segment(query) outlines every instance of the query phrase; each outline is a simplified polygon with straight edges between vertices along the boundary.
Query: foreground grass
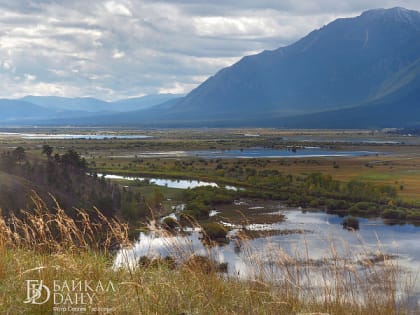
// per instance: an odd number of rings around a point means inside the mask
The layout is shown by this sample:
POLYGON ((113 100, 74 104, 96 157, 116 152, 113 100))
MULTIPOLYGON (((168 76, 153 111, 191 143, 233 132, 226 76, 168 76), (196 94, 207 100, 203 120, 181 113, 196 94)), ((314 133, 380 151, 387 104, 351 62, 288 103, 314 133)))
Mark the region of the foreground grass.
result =
MULTIPOLYGON (((273 264, 282 268, 281 281, 271 281, 259 258, 254 260, 256 269, 262 271, 250 280, 243 280, 233 277, 229 278, 217 272, 214 264, 210 261, 194 258, 194 253, 183 251, 184 262, 175 263, 169 260, 147 261, 137 266, 114 268, 114 254, 107 249, 115 242, 127 245, 127 227, 115 221, 99 216, 101 220, 93 220, 81 210, 79 219, 71 219, 58 207, 52 210, 46 209, 41 201, 34 200, 39 203, 36 209, 8 222, 0 220, 0 314, 203 314, 295 314, 319 312, 333 314, 408 314, 404 305, 396 307, 398 269, 384 257, 383 265, 369 264, 360 273, 344 259, 337 257, 333 248, 329 262, 322 267, 325 278, 321 279, 321 286, 317 291, 305 284, 305 279, 310 280, 310 260, 302 261, 281 253, 271 252, 273 264), (74 292, 63 287, 64 281, 90 281, 92 286, 99 281, 103 283, 113 282, 112 289, 96 291, 92 303, 54 303, 51 297, 45 304, 37 305, 24 302, 28 295, 27 280, 36 280, 52 290, 57 282, 61 283, 58 293, 70 295, 74 302, 74 292), (62 309, 54 311, 54 306, 62 309)), ((34 300, 42 301, 44 296, 34 300)), ((87 290, 80 289, 80 294, 87 290)))
POLYGON ((114 280, 117 292, 99 296, 97 304, 104 308, 108 307, 111 314, 251 314, 290 314, 297 303, 283 295, 277 295, 274 289, 258 283, 243 283, 235 280, 227 281, 213 273, 207 274, 185 269, 174 271, 163 266, 150 268, 131 273, 122 270, 118 271, 112 270, 110 262, 105 257, 92 254, 79 255, 64 253, 57 255, 41 255, 21 250, 12 252, 2 252, 1 265, 0 313, 5 314, 50 314, 53 307, 52 303, 41 305, 26 305, 21 302, 25 296, 24 280, 29 279, 42 279, 46 285, 51 286, 54 279, 92 279, 114 280))
MULTIPOLYGON (((102 312, 89 312, 92 308, 88 306, 87 313, 110 314, 292 314, 310 312, 321 312, 333 314, 405 314, 394 307, 392 295, 387 299, 379 300, 373 296, 370 305, 354 305, 343 303, 340 299, 320 301, 310 299, 306 300, 299 299, 298 288, 292 290, 283 286, 255 281, 241 281, 237 279, 227 279, 214 272, 205 272, 199 268, 182 268, 174 270, 163 264, 132 271, 112 269, 112 260, 102 255, 94 253, 77 253, 41 254, 25 250, 8 250, 3 248, 0 252, 0 313, 5 314, 51 314, 54 306, 52 301, 42 305, 30 305, 22 303, 26 295, 25 281, 29 279, 40 279, 49 287, 53 287, 53 280, 86 279, 96 281, 112 281, 115 285, 116 292, 100 293, 92 306, 107 309, 102 312)), ((350 293, 355 288, 348 288, 350 293)), ((61 312, 65 313, 79 313, 77 312, 61 312)))

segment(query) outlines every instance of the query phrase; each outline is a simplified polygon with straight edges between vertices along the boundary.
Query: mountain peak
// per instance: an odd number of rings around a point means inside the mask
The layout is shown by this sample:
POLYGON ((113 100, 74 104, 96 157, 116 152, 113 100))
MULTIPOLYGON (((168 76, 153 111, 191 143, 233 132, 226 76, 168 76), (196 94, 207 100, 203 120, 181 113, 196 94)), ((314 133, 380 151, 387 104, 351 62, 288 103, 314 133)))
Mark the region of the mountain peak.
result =
MULTIPOLYGON (((394 127, 420 124, 420 12, 397 8, 369 10, 356 17, 338 19, 313 32, 291 45, 244 58, 235 64, 219 71, 182 99, 169 101, 160 106, 142 111, 118 115, 112 114, 111 118, 96 118, 96 123, 107 120, 114 124, 118 121, 129 121, 147 125, 176 126, 269 126, 312 127, 321 128, 333 125, 337 128, 394 127)), ((140 110, 139 101, 137 99, 114 103, 113 109, 134 104, 140 110)), ((110 109, 110 103, 104 103, 105 108, 110 109)), ((86 102, 80 105, 86 111, 86 102)), ((74 101, 70 106, 75 109, 74 101)), ((56 107, 60 102, 54 101, 56 107)))
MULTIPOLYGON (((164 114, 168 120, 181 119, 199 120, 204 118, 218 120, 230 117, 241 121, 260 120, 289 117, 306 113, 322 112, 366 105, 380 98, 385 98, 397 108, 400 100, 411 106, 418 95, 414 90, 418 89, 416 78, 418 74, 417 61, 420 57, 420 13, 402 8, 368 10, 360 16, 338 19, 318 30, 312 32, 295 43, 285 47, 244 58, 237 63, 220 71, 194 90, 164 114)), ((407 117, 411 116, 415 112, 407 110, 407 117)))
POLYGON ((374 9, 363 12, 361 16, 366 18, 373 19, 387 19, 387 20, 391 19, 397 21, 409 23, 413 22, 413 19, 417 19, 420 18, 420 12, 412 10, 407 9, 402 7, 393 7, 395 8, 383 9, 384 8, 378 9, 374 9))

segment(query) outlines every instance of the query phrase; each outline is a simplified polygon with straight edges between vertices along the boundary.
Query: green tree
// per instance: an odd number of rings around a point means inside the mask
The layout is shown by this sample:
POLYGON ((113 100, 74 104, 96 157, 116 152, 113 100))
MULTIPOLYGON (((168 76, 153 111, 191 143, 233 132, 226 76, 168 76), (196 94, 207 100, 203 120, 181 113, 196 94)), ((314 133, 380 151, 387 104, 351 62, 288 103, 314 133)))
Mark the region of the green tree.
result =
POLYGON ((15 149, 14 150, 12 153, 13 158, 18 162, 23 161, 26 157, 26 153, 24 148, 20 146, 15 149))
POLYGON ((53 147, 49 146, 51 145, 46 144, 44 146, 43 144, 42 150, 42 154, 45 154, 48 158, 49 159, 52 155, 53 151, 53 147))
POLYGON ((66 153, 61 156, 61 162, 65 165, 71 166, 82 169, 86 169, 87 168, 86 161, 79 153, 72 149, 69 149, 66 153))

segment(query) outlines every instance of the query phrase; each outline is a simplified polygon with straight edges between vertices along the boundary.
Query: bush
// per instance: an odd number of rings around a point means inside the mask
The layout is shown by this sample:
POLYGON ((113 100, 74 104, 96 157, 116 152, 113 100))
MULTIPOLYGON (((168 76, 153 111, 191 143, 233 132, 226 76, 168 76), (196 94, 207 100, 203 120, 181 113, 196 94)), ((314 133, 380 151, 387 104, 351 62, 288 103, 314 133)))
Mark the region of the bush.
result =
POLYGON ((401 220, 405 220, 407 215, 405 211, 403 209, 395 208, 389 208, 387 209, 386 209, 382 212, 381 217, 386 219, 401 220))
POLYGON ((211 223, 206 223, 202 225, 204 239, 215 241, 226 241, 226 238, 228 231, 222 224, 215 222, 209 222, 211 223))
POLYGON ((370 202, 358 202, 350 207, 349 212, 356 215, 358 214, 363 215, 374 215, 379 213, 380 211, 376 203, 370 202))
POLYGON ((359 228, 359 223, 358 219, 352 216, 349 216, 342 221, 342 225, 344 229, 351 230, 358 230, 359 228))
POLYGON ((185 213, 197 219, 203 219, 208 218, 209 210, 220 204, 229 204, 233 202, 236 198, 236 192, 230 191, 223 188, 211 187, 196 187, 198 188, 189 189, 184 191, 182 196, 182 200, 186 203, 186 209, 185 213))
POLYGON ((420 223, 420 211, 412 210, 412 211, 408 213, 407 218, 409 220, 415 221, 419 221, 420 223))
POLYGON ((196 219, 204 219, 208 218, 210 210, 210 206, 206 205, 201 202, 195 201, 191 202, 186 204, 186 209, 182 212, 196 219))
POLYGON ((161 268, 166 268, 170 270, 174 270, 175 269, 177 265, 176 261, 173 257, 169 256, 167 256, 163 258, 159 257, 160 258, 151 258, 147 256, 141 256, 138 261, 138 266, 144 269, 149 268, 156 268, 154 269, 161 268))
POLYGON ((210 274, 218 272, 221 273, 228 273, 228 263, 224 262, 220 263, 206 256, 193 255, 187 259, 181 266, 181 268, 184 268, 194 272, 206 274, 210 274))
POLYGON ((312 199, 309 203, 309 207, 314 208, 319 207, 320 203, 319 204, 319 200, 315 199, 312 199))
POLYGON ((325 201, 325 205, 328 211, 329 210, 343 210, 349 207, 349 203, 343 200, 328 199, 326 200, 325 201))
POLYGON ((177 220, 171 217, 167 217, 162 221, 162 225, 165 229, 170 230, 174 230, 179 225, 177 220))

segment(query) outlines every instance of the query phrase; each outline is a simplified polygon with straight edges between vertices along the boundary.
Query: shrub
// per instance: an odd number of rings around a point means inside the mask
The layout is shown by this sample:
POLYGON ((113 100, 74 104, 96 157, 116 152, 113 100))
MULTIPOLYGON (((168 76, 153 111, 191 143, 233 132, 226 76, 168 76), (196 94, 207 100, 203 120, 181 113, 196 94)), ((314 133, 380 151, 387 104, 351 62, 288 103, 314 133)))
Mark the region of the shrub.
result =
POLYGON ((202 225, 204 239, 215 241, 225 241, 228 231, 222 224, 215 222, 209 222, 211 223, 206 223, 202 225))
POLYGON ((216 266, 215 262, 207 257, 198 255, 193 255, 184 263, 182 267, 197 273, 210 274, 215 272, 216 270, 216 266))
POLYGON ((389 208, 387 209, 386 209, 382 212, 381 217, 387 219, 401 220, 405 220, 407 215, 405 211, 403 209, 395 208, 389 208))
POLYGON ((204 219, 208 218, 210 210, 210 206, 208 206, 200 202, 199 202, 193 201, 195 202, 191 202, 186 205, 186 209, 182 212, 196 219, 204 219))
POLYGON ((325 202, 325 203, 327 210, 342 210, 348 208, 349 204, 349 203, 343 200, 327 199, 325 202))
POLYGON ((419 221, 420 223, 420 211, 412 210, 412 211, 408 213, 407 218, 408 219, 414 221, 419 221))
POLYGON ((186 204, 186 213, 191 216, 197 219, 204 219, 208 217, 209 211, 217 205, 222 204, 229 204, 233 202, 236 198, 236 192, 230 191, 223 188, 211 187, 196 187, 198 188, 189 189, 184 191, 182 197, 183 200, 186 204))
POLYGON ((379 213, 380 211, 376 203, 370 202, 358 202, 350 207, 349 212, 356 215, 358 214, 363 215, 374 215, 379 213))
POLYGON ((144 269, 151 268, 165 268, 170 270, 174 270, 175 269, 177 265, 176 261, 173 257, 169 256, 167 256, 163 258, 159 257, 160 258, 151 258, 147 256, 141 256, 138 261, 138 266, 144 269))
POLYGON ((171 217, 167 217, 162 221, 162 225, 165 229, 170 230, 174 230, 179 225, 177 220, 171 217))
POLYGON ((309 207, 314 208, 318 207, 320 205, 319 200, 315 199, 312 199, 309 203, 309 207))
POLYGON ((342 222, 342 225, 344 229, 351 230, 358 230, 359 228, 359 223, 358 219, 352 216, 348 216, 350 217, 346 217, 342 222))

